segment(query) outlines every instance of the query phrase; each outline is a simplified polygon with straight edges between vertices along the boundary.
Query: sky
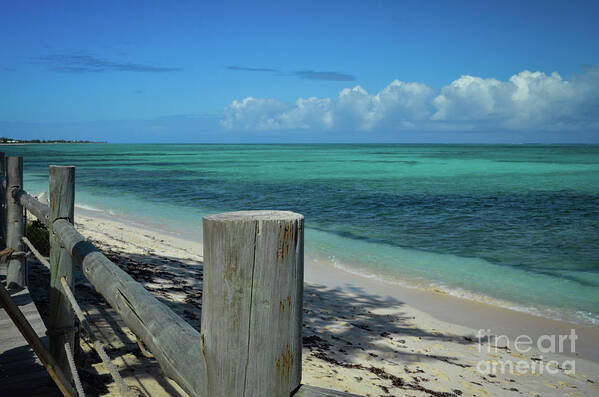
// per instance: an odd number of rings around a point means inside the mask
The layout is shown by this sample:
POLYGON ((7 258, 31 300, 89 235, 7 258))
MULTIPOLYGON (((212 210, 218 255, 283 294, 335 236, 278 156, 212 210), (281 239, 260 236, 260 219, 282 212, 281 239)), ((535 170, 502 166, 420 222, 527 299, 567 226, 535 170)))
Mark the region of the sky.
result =
POLYGON ((342 142, 599 143, 599 1, 364 1, 228 2, 39 1, 19 2, 0 0, 0 136, 28 139, 83 139, 123 142, 342 142))

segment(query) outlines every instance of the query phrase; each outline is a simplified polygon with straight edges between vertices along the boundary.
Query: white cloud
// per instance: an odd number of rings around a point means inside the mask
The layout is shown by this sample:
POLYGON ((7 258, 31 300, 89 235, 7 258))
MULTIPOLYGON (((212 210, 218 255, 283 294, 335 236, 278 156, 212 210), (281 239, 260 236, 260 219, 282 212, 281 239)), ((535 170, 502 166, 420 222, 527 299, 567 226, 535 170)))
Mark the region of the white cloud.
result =
POLYGON ((476 129, 537 130, 575 130, 585 128, 599 128, 599 67, 591 66, 568 81, 555 72, 549 75, 541 72, 524 71, 512 76, 506 81, 465 75, 454 81, 437 92, 425 84, 395 80, 378 93, 372 95, 359 85, 341 90, 336 98, 300 98, 293 104, 288 104, 272 99, 258 99, 250 97, 234 102, 226 108, 221 125, 228 129, 245 130, 286 130, 393 131, 413 129, 419 130, 476 129))
POLYGON ((346 129, 371 130, 381 127, 404 127, 415 121, 424 120, 430 115, 430 100, 433 94, 433 90, 424 84, 416 83, 408 83, 395 80, 378 93, 373 96, 360 86, 356 86, 352 89, 347 88, 341 91, 335 104, 335 119, 338 123, 337 126, 346 129))
POLYGON ((235 100, 225 109, 225 118, 221 121, 221 125, 230 129, 253 129, 260 130, 277 129, 281 128, 276 119, 277 115, 291 107, 274 99, 264 99, 248 97, 240 101, 235 100))
POLYGON ((440 93, 433 101, 436 111, 431 118, 433 120, 453 120, 457 121, 468 120, 480 120, 500 117, 506 101, 506 95, 505 88, 500 81, 493 79, 484 79, 466 75, 454 81, 449 85, 442 88, 440 93))
POLYGON ((286 129, 328 129, 333 128, 334 124, 333 116, 331 107, 332 103, 332 99, 326 98, 322 99, 313 97, 307 99, 299 98, 296 102, 294 107, 278 115, 278 120, 279 128, 286 129))

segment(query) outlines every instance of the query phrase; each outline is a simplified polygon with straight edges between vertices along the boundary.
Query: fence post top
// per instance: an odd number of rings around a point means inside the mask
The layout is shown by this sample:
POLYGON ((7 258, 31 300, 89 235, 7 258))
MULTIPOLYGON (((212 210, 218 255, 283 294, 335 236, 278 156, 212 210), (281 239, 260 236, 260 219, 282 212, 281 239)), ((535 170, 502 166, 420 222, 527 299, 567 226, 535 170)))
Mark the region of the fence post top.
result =
POLYGON ((303 215, 289 211, 267 210, 253 210, 249 211, 244 211, 228 212, 204 216, 204 220, 215 222, 228 222, 251 221, 299 221, 304 219, 303 215))

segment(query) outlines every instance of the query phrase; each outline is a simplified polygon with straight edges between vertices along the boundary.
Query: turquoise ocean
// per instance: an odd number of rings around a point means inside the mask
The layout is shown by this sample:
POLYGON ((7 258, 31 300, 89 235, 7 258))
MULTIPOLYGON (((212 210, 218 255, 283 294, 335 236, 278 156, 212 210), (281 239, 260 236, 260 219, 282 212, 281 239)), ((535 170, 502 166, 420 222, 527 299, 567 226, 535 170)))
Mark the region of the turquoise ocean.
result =
POLYGON ((25 189, 32 193, 47 191, 49 164, 76 165, 76 205, 200 240, 202 216, 214 212, 254 209, 287 209, 306 216, 306 255, 313 260, 393 283, 431 289, 549 317, 599 325, 599 145, 257 145, 117 144, 16 145, 2 147, 7 154, 24 156, 25 189))

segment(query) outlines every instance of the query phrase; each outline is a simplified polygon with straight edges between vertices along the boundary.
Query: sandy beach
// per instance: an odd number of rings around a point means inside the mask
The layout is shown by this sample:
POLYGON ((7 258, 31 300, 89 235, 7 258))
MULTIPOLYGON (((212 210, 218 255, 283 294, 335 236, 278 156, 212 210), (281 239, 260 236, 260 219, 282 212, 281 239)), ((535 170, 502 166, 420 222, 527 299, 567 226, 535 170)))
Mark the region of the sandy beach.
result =
MULTIPOLYGON (((303 383, 369 396, 412 396, 551 395, 590 396, 599 394, 598 328, 550 320, 453 297, 439 292, 417 290, 358 276, 323 264, 315 263, 307 257, 305 273, 303 348, 303 383), (576 334, 574 353, 568 336, 573 328, 576 334), (514 343, 520 334, 530 336, 531 343, 520 337, 520 344, 514 343), (563 334, 562 354, 557 342, 563 334), (555 336, 555 346, 551 346, 551 336, 555 336), (540 351, 537 343, 544 338, 540 351)), ((202 243, 185 239, 175 233, 109 216, 103 213, 77 209, 76 227, 110 258, 195 327, 200 326, 202 285, 202 243)), ((186 395, 177 385, 163 375, 155 360, 144 356, 137 345, 134 336, 81 276, 77 280, 77 293, 95 328, 108 346, 108 352, 128 383, 143 395, 186 395)), ((82 348, 92 371, 84 370, 82 377, 97 395, 109 395, 117 390, 100 362, 94 359, 89 344, 82 338, 82 348)))
POLYGON ((0 396, 57 397, 64 395, 150 397, 472 396, 599 396, 599 39, 599 0, 517 1, 347 1, 113 2, 3 2, 0 71, 0 287, 0 381, 0 396))

